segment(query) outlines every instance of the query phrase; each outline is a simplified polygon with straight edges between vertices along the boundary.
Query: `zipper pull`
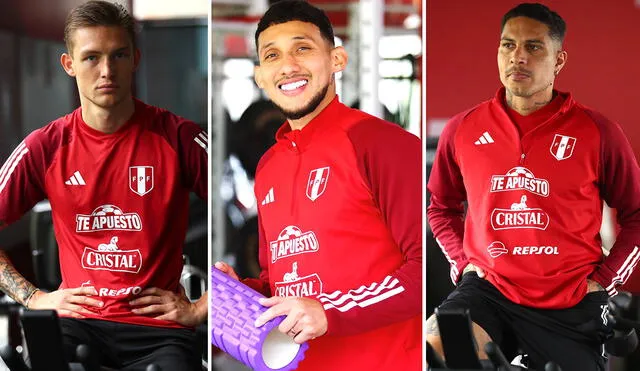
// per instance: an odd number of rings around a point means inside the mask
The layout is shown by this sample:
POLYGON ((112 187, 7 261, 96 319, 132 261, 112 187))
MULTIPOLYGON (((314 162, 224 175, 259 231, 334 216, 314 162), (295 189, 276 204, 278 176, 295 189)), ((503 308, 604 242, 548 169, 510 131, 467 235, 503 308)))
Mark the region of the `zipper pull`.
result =
POLYGON ((525 157, 526 157, 524 153, 522 153, 520 157, 520 164, 523 165, 524 163, 525 157))

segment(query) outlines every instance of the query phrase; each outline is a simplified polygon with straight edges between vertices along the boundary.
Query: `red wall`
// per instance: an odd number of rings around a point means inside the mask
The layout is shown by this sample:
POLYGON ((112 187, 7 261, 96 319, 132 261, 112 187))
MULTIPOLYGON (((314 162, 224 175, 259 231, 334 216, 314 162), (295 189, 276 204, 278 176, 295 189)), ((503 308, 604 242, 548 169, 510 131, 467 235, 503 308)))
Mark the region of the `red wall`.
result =
MULTIPOLYGON (((640 107, 640 7, 636 7, 635 0, 623 0, 601 1, 566 0, 546 1, 542 2, 561 15, 567 23, 565 48, 568 52, 568 62, 556 82, 556 87, 561 90, 570 91, 578 101, 593 108, 621 124, 632 142, 636 155, 640 155, 640 124, 637 111, 640 107)), ((427 93, 427 127, 431 119, 445 119, 492 96, 500 85, 496 60, 502 15, 521 1, 499 0, 482 1, 474 0, 428 0, 426 5, 427 19, 427 71, 426 75, 427 93)))

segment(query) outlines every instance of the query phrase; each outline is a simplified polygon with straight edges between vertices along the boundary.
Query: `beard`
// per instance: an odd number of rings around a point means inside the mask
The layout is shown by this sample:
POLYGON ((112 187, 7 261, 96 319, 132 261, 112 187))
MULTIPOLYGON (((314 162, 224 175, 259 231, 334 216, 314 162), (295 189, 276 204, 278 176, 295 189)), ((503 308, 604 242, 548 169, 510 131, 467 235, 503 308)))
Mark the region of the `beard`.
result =
POLYGON ((297 120, 302 118, 313 112, 320 104, 327 94, 329 88, 329 84, 327 84, 304 106, 296 110, 288 110, 274 102, 276 106, 283 114, 287 119, 292 120, 297 120))

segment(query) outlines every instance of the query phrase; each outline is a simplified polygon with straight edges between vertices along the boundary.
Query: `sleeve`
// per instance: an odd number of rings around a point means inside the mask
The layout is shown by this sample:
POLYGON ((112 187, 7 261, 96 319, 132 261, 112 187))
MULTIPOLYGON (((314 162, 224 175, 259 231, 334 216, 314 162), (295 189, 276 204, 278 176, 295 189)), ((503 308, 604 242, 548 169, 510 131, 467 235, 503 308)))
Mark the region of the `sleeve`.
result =
POLYGON ((601 284, 611 296, 617 294, 617 287, 625 283, 631 275, 640 258, 640 194, 640 170, 631 146, 619 125, 608 120, 596 113, 590 112, 595 122, 599 125, 601 136, 601 157, 599 173, 599 184, 601 197, 611 207, 616 209, 620 230, 609 254, 595 270, 590 278, 601 284))
POLYGON ((207 132, 202 129, 196 124, 190 121, 184 121, 179 126, 178 130, 180 163, 183 170, 184 168, 183 179, 185 185, 196 193, 202 200, 207 200, 208 196, 208 137, 207 132))
POLYGON ((35 205, 39 201, 45 198, 44 183, 44 175, 46 167, 46 154, 38 137, 38 131, 29 136, 16 147, 0 169, 0 228, 5 226, 17 220, 35 205))
POLYGON ((428 185, 428 189, 431 194, 430 203, 427 209, 428 221, 438 244, 443 252, 450 265, 450 278, 454 285, 457 283, 468 261, 463 249, 464 221, 464 207, 463 203, 466 199, 466 193, 461 172, 455 157, 455 134, 464 116, 458 115, 448 122, 440 136, 428 185))
POLYGON ((263 227, 262 227, 260 214, 258 214, 258 259, 261 270, 258 278, 249 278, 242 280, 243 283, 267 297, 271 297, 268 268, 268 248, 265 237, 263 227))
POLYGON ((328 323, 328 334, 341 336, 365 332, 420 315, 422 307, 422 180, 420 139, 395 125, 386 123, 373 128, 366 121, 354 126, 348 133, 356 152, 359 170, 368 185, 392 236, 402 253, 403 262, 397 269, 381 280, 351 290, 320 294, 317 298, 324 307, 328 323), (376 294, 362 301, 365 290, 376 294), (337 301, 340 305, 334 306, 337 301))

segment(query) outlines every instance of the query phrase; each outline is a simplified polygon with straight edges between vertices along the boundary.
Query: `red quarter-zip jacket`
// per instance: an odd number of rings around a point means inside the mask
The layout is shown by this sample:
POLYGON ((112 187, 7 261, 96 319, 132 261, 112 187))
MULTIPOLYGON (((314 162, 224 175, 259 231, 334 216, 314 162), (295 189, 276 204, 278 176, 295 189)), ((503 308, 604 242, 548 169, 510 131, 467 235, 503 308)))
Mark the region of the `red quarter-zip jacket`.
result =
POLYGON ((248 282, 267 295, 315 297, 323 306, 328 320, 328 333, 309 342, 309 348, 298 370, 417 370, 421 368, 422 239, 421 222, 421 160, 419 139, 397 126, 341 104, 336 97, 324 110, 301 130, 292 130, 286 122, 277 133, 277 143, 264 155, 257 169, 255 192, 259 203, 261 280, 248 282))
POLYGON ((566 308, 577 304, 587 293, 587 278, 597 281, 612 295, 617 293, 616 288, 628 279, 640 258, 640 171, 630 145, 620 127, 596 112, 574 101, 570 94, 562 93, 564 101, 559 110, 545 122, 521 136, 503 106, 505 91, 502 87, 493 99, 455 116, 446 126, 441 136, 428 186, 432 195, 428 212, 429 222, 436 238, 451 265, 451 278, 455 284, 466 264, 472 263, 488 272, 486 278, 513 302, 537 308, 566 308), (603 255, 599 233, 602 217, 603 200, 617 210, 622 228, 609 255, 603 255), (465 214, 463 204, 464 200, 469 203, 465 214))

